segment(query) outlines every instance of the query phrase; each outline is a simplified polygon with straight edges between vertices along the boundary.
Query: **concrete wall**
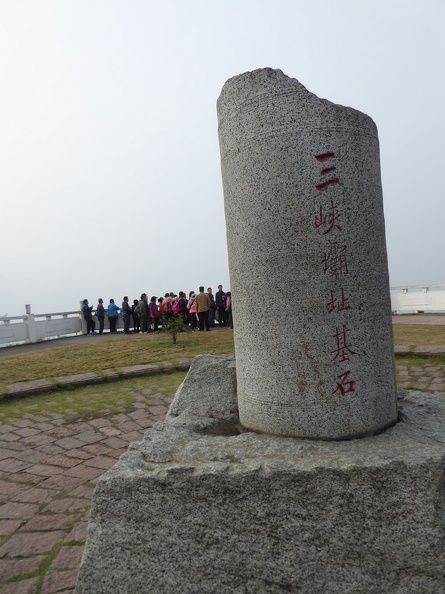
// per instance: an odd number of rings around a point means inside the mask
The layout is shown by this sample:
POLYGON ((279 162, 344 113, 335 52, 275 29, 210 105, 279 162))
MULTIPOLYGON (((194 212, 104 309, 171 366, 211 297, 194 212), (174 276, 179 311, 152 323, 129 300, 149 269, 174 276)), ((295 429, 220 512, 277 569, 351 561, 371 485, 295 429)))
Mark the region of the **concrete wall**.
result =
POLYGON ((414 313, 423 312, 428 313, 445 311, 445 284, 433 284, 431 285, 409 285, 394 287, 391 288, 391 308, 392 312, 397 314, 404 313, 414 313))

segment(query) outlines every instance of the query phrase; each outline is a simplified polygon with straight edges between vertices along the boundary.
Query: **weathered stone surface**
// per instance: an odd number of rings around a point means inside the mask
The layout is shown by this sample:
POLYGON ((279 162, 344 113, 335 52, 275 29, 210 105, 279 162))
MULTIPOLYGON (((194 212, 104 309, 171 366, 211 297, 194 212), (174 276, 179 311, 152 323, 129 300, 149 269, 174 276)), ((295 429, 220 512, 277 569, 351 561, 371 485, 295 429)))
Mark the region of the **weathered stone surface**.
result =
POLYGON ((167 418, 171 419, 180 415, 186 415, 198 418, 203 417, 210 417, 221 420, 230 421, 238 418, 238 406, 236 388, 236 370, 234 355, 224 356, 199 355, 193 360, 189 372, 177 391, 170 407, 167 418))
MULTIPOLYGON (((95 491, 86 547, 77 586, 77 594, 108 594, 112 591, 135 593, 218 593, 297 592, 301 594, 436 594, 445 592, 445 402, 436 396, 419 393, 400 393, 400 422, 378 435, 350 441, 314 441, 237 431, 235 422, 231 436, 224 421, 218 422, 225 431, 218 435, 210 404, 204 409, 207 416, 195 416, 195 424, 181 401, 174 405, 183 413, 146 431, 143 443, 132 444, 116 465, 102 476, 95 491)), ((230 396, 215 393, 217 410, 231 409, 230 396)))
POLYGON ((371 118, 360 112, 319 98, 280 71, 266 68, 236 76, 224 85, 218 103, 218 114, 231 289, 234 295, 233 314, 240 419, 244 426, 257 431, 306 438, 341 439, 371 434, 395 422, 397 414, 390 303, 377 129, 371 118), (259 313, 272 299, 273 313, 259 313))

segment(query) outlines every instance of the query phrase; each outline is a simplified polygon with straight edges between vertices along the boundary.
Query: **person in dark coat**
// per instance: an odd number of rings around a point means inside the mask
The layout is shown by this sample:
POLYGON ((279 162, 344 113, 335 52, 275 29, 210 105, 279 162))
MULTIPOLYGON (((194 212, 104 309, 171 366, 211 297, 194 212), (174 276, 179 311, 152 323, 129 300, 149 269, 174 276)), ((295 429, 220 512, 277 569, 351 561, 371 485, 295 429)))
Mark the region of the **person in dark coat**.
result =
POLYGON ((88 299, 83 299, 83 303, 81 308, 82 314, 87 324, 87 335, 96 334, 95 329, 95 322, 92 316, 92 311, 93 307, 89 306, 88 299))
POLYGON ((121 312, 122 312, 124 324, 124 333, 127 334, 131 334, 130 330, 131 310, 131 305, 130 307, 128 300, 129 302, 128 296, 124 296, 122 304, 121 312))
POLYGON ((103 304, 103 300, 104 299, 100 298, 98 300, 98 304, 96 310, 96 316, 99 322, 99 334, 101 335, 103 334, 104 326, 105 310, 103 304))
POLYGON ((218 291, 215 296, 216 311, 218 312, 218 321, 220 327, 225 326, 227 322, 227 318, 225 310, 225 305, 226 295, 222 289, 222 285, 218 285, 218 291))

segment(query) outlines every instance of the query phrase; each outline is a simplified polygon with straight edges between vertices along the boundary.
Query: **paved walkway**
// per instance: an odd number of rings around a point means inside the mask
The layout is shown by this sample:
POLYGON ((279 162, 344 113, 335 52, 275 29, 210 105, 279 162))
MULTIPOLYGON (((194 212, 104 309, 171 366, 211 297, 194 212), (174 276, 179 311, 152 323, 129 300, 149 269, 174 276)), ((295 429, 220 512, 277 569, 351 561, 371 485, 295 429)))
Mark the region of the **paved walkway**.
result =
POLYGON ((134 394, 134 412, 66 423, 60 415, 27 414, 0 426, 0 544, 0 594, 37 594, 73 593, 78 569, 86 536, 87 518, 93 490, 99 476, 114 464, 119 456, 127 449, 129 442, 141 440, 144 431, 158 421, 164 419, 171 399, 151 393, 148 378, 140 381, 148 386, 134 394))
MULTIPOLYGON (((164 419, 173 395, 166 397, 152 392, 149 376, 141 379, 141 387, 134 392, 133 411, 67 423, 60 414, 25 414, 21 418, 8 420, 8 424, 0 424, 0 594, 72 594, 86 537, 87 519, 93 490, 99 476, 114 464, 132 441, 141 441, 144 431, 158 421, 164 419)), ((418 367, 397 365, 398 384, 402 386, 445 393, 445 365, 418 367)), ((137 366, 127 369, 127 376, 153 373, 153 366, 137 366)), ((429 347, 418 350, 430 354, 445 354, 445 347, 429 347)), ((76 377, 79 385, 88 383, 89 374, 69 378, 71 384, 76 377)), ((173 371, 173 366, 167 363, 156 367, 156 372, 173 371)), ((185 370, 190 362, 186 360, 180 362, 180 367, 185 370)), ((16 394, 20 391, 16 384, 11 390, 16 394)), ((29 393, 32 386, 28 386, 22 393, 29 393)), ((404 352, 404 348, 395 348, 396 352, 404 352)))

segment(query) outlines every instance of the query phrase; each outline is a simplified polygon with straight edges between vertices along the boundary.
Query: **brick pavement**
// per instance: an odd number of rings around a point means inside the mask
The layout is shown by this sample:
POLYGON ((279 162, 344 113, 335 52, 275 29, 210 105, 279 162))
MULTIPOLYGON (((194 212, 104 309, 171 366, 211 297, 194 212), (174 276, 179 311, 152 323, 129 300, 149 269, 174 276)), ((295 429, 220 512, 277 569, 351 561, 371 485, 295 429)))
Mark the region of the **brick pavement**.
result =
MULTIPOLYGON (((144 430, 165 417, 171 399, 160 395, 149 395, 149 389, 134 393, 134 411, 96 418, 83 419, 75 422, 66 422, 61 415, 24 414, 20 419, 8 419, 7 423, 0 424, 0 594, 74 594, 75 582, 86 536, 87 520, 93 490, 99 476, 114 464, 119 456, 127 449, 129 442, 141 440, 144 430)), ((424 367, 397 365, 398 386, 445 393, 445 365, 428 365, 424 367)), ((429 347, 429 354, 443 354, 444 347, 429 347)), ((152 373, 152 370, 129 370, 128 375, 152 373)), ((180 367, 185 370, 191 361, 180 361, 180 367)), ((171 364, 163 367, 164 371, 170 371, 171 364)), ((405 351, 396 347, 396 353, 405 351)), ((25 387, 27 394, 31 386, 25 387)))
POLYGON ((7 424, 0 424, 0 594, 40 594, 73 593, 78 569, 86 537, 87 519, 94 487, 99 476, 114 464, 119 456, 127 449, 129 442, 142 440, 143 431, 164 418, 171 398, 136 393, 134 397, 134 410, 130 412, 66 423, 60 415, 28 414, 19 419, 8 419, 7 424))

